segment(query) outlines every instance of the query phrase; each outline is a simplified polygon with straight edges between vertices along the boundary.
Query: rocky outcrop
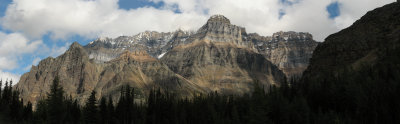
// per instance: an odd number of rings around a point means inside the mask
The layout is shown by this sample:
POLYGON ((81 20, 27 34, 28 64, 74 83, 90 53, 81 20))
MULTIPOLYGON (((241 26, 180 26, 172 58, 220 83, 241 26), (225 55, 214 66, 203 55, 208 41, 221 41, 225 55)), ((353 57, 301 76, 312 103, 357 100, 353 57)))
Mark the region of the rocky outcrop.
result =
POLYGON ((309 63, 309 60, 312 56, 313 52, 315 48, 319 43, 314 40, 313 39, 311 34, 302 32, 292 32, 294 31, 286 32, 281 32, 283 31, 275 33, 271 36, 264 37, 254 33, 247 36, 253 43, 258 52, 266 57, 270 61, 274 64, 279 67, 279 69, 283 71, 288 78, 289 79, 292 77, 296 78, 301 77, 302 73, 307 67, 309 63))
POLYGON ((180 45, 167 52, 161 59, 162 62, 168 65, 171 70, 203 88, 209 91, 217 91, 230 94, 241 94, 249 92, 252 90, 253 83, 257 81, 267 86, 274 85, 280 86, 278 85, 285 80, 284 74, 274 65, 257 52, 252 46, 252 42, 246 40, 247 35, 244 31, 244 29, 234 25, 231 25, 228 19, 220 15, 216 15, 211 17, 204 26, 203 26, 194 34, 188 39, 189 43, 180 45))
POLYGON ((97 75, 100 75, 101 69, 96 64, 90 61, 86 51, 79 44, 75 42, 70 47, 64 54, 56 58, 52 58, 50 57, 43 60, 36 66, 32 66, 31 71, 22 75, 18 84, 14 87, 21 92, 21 97, 26 101, 30 101, 34 103, 38 100, 46 97, 55 76, 59 76, 61 84, 66 92, 75 98, 82 96, 79 94, 89 94, 86 92, 93 90, 95 86, 99 80, 97 75))
POLYGON ((251 50, 245 48, 241 48, 231 44, 225 43, 212 42, 198 41, 191 44, 177 47, 166 54, 161 60, 164 63, 173 71, 187 79, 195 83, 208 91, 216 91, 227 94, 241 94, 251 92, 254 82, 258 82, 267 86, 274 85, 279 86, 284 80, 284 75, 277 67, 267 60, 260 54, 256 53, 251 50))
POLYGON ((229 20, 225 17, 221 15, 215 15, 210 17, 210 18, 205 25, 204 25, 198 30, 196 34, 195 34, 189 38, 189 43, 195 41, 216 42, 224 42, 234 44, 238 46, 244 47, 253 48, 253 47, 252 43, 247 40, 247 34, 244 28, 234 25, 231 24, 229 20))

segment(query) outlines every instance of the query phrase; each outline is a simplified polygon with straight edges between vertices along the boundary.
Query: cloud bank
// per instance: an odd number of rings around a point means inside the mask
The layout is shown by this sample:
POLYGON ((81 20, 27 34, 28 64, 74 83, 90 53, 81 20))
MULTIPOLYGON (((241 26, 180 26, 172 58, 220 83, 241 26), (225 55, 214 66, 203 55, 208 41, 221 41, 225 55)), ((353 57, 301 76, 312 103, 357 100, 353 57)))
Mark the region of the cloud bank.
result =
POLYGON ((1 83, 3 83, 2 85, 4 88, 5 82, 6 81, 11 81, 11 80, 13 81, 13 85, 14 85, 19 81, 20 77, 20 75, 18 75, 6 72, 2 72, 0 69, 0 80, 4 81, 1 83))
POLYGON ((30 41, 21 34, 19 33, 14 33, 8 34, 1 32, 0 33, 0 80, 3 79, 3 80, 10 79, 14 80, 16 83, 19 79, 19 75, 3 71, 6 70, 11 70, 17 68, 18 66, 19 57, 25 54, 31 53, 35 51, 41 46, 43 45, 42 41, 40 40, 34 41, 30 41))
POLYGON ((10 70, 16 68, 18 63, 16 62, 19 58, 18 57, 22 55, 34 52, 41 46, 44 44, 41 40, 31 41, 30 41, 20 33, 16 33, 6 34, 2 32, 0 32, 0 71, 4 69, 6 70, 10 70))
POLYGON ((19 31, 31 38, 39 38, 45 34, 49 34, 54 38, 65 38, 69 36, 78 35, 90 38, 95 38, 101 36, 105 36, 114 37, 122 35, 132 35, 146 30, 165 31, 171 31, 181 28, 189 30, 195 30, 205 23, 206 19, 211 15, 216 14, 222 14, 228 17, 233 24, 245 27, 248 32, 256 32, 263 35, 270 35, 275 32, 288 30, 308 32, 313 34, 315 39, 321 41, 330 34, 338 31, 350 25, 368 11, 375 8, 395 1, 393 0, 354 0, 350 1, 346 0, 254 0, 250 1, 246 0, 148 0, 155 3, 163 2, 165 4, 160 8, 156 8, 149 6, 128 10, 120 9, 118 5, 118 0, 14 0, 12 4, 8 6, 5 16, 1 19, 1 23, 4 28, 14 31, 19 31), (340 11, 341 15, 334 19, 330 19, 325 7, 334 2, 340 3, 340 11), (280 12, 286 13, 279 19, 280 12))

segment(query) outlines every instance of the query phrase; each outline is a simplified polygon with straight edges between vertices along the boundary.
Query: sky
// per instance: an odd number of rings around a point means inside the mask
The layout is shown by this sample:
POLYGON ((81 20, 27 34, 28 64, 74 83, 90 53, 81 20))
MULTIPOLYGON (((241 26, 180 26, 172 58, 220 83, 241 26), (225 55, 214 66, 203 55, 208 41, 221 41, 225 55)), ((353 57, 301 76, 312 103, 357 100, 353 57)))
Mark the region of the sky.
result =
POLYGON ((32 65, 36 65, 42 60, 48 57, 56 57, 65 52, 74 41, 78 42, 82 45, 86 45, 91 41, 100 37, 109 37, 113 38, 124 35, 133 35, 148 30, 152 31, 167 32, 179 29, 195 31, 204 24, 211 15, 217 14, 221 14, 230 19, 231 23, 240 26, 245 27, 247 32, 255 32, 261 35, 268 36, 275 32, 282 31, 287 31, 308 32, 312 34, 315 40, 322 42, 328 35, 339 31, 349 26, 367 12, 376 8, 396 1, 394 0, 0 0, 0 80, 12 80, 17 83, 20 76, 31 69, 32 65))

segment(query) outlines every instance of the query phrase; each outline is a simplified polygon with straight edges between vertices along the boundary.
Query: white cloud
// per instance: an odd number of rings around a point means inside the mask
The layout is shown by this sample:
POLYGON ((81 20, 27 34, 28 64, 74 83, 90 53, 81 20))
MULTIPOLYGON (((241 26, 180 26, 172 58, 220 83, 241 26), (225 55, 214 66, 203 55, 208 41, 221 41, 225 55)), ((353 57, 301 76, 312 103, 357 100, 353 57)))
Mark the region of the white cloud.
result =
POLYGON ((78 35, 90 38, 95 38, 101 36, 107 36, 114 37, 122 35, 132 35, 146 30, 165 31, 171 31, 181 28, 191 30, 195 30, 205 23, 206 19, 213 14, 222 14, 230 18, 232 23, 246 28, 248 32, 257 32, 263 35, 270 35, 275 32, 282 30, 289 30, 311 32, 317 40, 321 41, 328 35, 348 26, 368 11, 372 9, 394 1, 395 0, 339 0, 341 10, 341 15, 334 20, 328 18, 328 14, 325 7, 336 0, 288 0, 295 3, 292 5, 280 3, 280 0, 252 0, 251 2, 247 0, 148 0, 154 2, 164 2, 165 6, 158 9, 146 6, 141 8, 126 10, 118 8, 118 0, 14 0, 13 4, 9 5, 6 14, 1 20, 3 27, 15 31, 20 31, 30 37, 37 38, 49 33, 55 38, 65 38, 72 35, 78 35), (286 14, 279 20, 279 11, 284 10, 286 14), (177 9, 182 13, 173 13, 177 9))
POLYGON ((0 56, 0 70, 5 69, 10 70, 8 69, 13 69, 17 67, 17 63, 15 59, 11 59, 6 56, 0 56))
POLYGON ((3 27, 15 31, 19 31, 24 33, 33 38, 39 38, 43 35, 50 33, 53 38, 64 38, 76 34, 87 37, 92 38, 98 37, 100 35, 113 37, 123 35, 131 35, 146 30, 168 31, 175 30, 180 26, 185 28, 189 28, 193 26, 192 22, 196 22, 199 19, 205 19, 205 17, 200 17, 196 15, 186 14, 177 14, 169 10, 161 10, 150 7, 146 7, 133 10, 124 10, 118 8, 117 0, 34 0, 14 0, 12 4, 8 6, 5 16, 1 19, 3 27))
POLYGON ((13 85, 15 85, 19 80, 20 79, 20 75, 13 74, 8 72, 3 72, 1 69, 0 71, 0 80, 4 81, 3 82, 3 86, 5 85, 5 81, 8 80, 8 81, 12 80, 13 81, 13 85))
POLYGON ((30 41, 20 33, 16 33, 6 34, 2 32, 0 32, 0 56, 13 55, 17 55, 25 53, 29 53, 35 51, 41 44, 42 46, 42 40, 30 41))
POLYGON ((43 44, 41 40, 31 41, 30 41, 21 34, 19 33, 14 33, 8 34, 1 32, 0 33, 0 70, 10 70, 14 69, 18 67, 18 57, 25 54, 30 54, 36 51, 39 47, 43 47, 43 44))

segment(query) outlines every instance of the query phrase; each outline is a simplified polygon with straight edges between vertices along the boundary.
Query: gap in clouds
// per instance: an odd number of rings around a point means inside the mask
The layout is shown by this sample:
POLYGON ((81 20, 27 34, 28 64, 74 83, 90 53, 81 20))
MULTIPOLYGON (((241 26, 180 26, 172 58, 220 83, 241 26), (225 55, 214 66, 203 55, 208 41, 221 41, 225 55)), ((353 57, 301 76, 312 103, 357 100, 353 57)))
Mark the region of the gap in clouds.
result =
POLYGON ((340 6, 339 2, 335 1, 336 2, 333 2, 326 7, 328 8, 326 8, 329 14, 329 18, 333 19, 339 16, 340 16, 340 11, 339 6, 340 6))
MULTIPOLYGON (((0 0, 0 17, 3 17, 5 13, 4 12, 6 11, 7 7, 12 1, 13 0, 0 0)), ((1 27, 0 25, 0 29, 1 31, 1 27)))
POLYGON ((165 5, 164 2, 160 1, 162 2, 154 2, 147 0, 119 0, 118 2, 119 8, 127 10, 140 8, 142 7, 149 6, 157 8, 160 8, 164 6, 165 5))

